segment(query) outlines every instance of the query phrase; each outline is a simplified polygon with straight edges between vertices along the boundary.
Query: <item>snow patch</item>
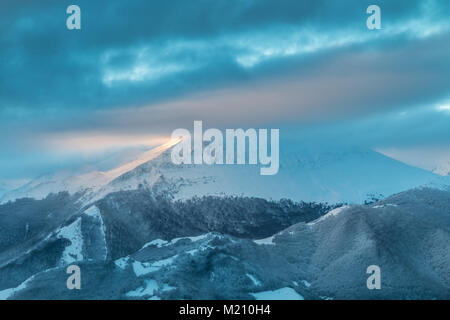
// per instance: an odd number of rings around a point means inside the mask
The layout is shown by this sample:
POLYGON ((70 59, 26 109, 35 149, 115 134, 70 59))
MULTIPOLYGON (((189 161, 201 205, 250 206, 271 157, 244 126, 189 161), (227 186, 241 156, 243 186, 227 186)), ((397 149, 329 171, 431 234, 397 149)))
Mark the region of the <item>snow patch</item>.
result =
POLYGON ((133 270, 137 277, 153 272, 160 270, 161 268, 172 264, 174 260, 179 256, 177 255, 161 260, 160 260, 150 263, 151 262, 146 262, 134 261, 132 267, 133 265, 133 270))
POLYGON ((149 263, 145 263, 137 261, 134 261, 132 265, 134 273, 139 277, 140 276, 145 275, 151 272, 156 271, 155 269, 151 267, 149 263))
POLYGON ((255 286, 261 286, 261 282, 254 276, 250 274, 247 273, 246 276, 252 281, 255 286))
POLYGON ((192 242, 196 242, 206 238, 212 233, 207 233, 202 235, 191 237, 183 237, 172 239, 168 245, 171 245, 176 243, 181 240, 188 239, 192 242))
POLYGON ((167 284, 163 284, 161 290, 161 291, 165 292, 166 291, 170 291, 176 289, 176 287, 173 287, 167 284))
POLYGON ((129 262, 129 257, 125 257, 118 259, 114 261, 114 264, 118 267, 123 270, 125 270, 125 269, 129 262))
POLYGON ((392 207, 397 207, 397 205, 395 204, 385 204, 381 205, 376 205, 371 208, 373 208, 377 209, 377 208, 392 207))
POLYGON ((61 239, 62 238, 69 240, 71 244, 65 248, 61 258, 60 265, 65 265, 70 264, 74 262, 83 260, 82 247, 83 249, 83 238, 81 230, 81 216, 76 221, 71 224, 60 229, 57 234, 57 238, 61 239))
MULTIPOLYGON (((188 239, 192 242, 196 242, 206 238, 210 236, 211 234, 212 233, 207 233, 202 235, 191 237, 183 237, 175 238, 170 241, 168 241, 161 239, 157 239, 145 244, 140 250, 142 250, 146 248, 151 246, 155 246, 158 248, 164 247, 168 246, 173 245, 182 240, 188 239)), ((217 237, 217 235, 214 236, 217 237)))
POLYGON ((174 256, 161 260, 151 263, 151 267, 158 268, 158 270, 163 267, 166 266, 171 265, 178 256, 179 255, 174 255, 174 256))
POLYGON ((186 253, 191 255, 192 256, 193 256, 200 250, 196 249, 194 249, 186 251, 186 253))
POLYGON ((156 247, 160 248, 168 243, 168 241, 160 239, 157 239, 145 244, 141 249, 142 250, 150 246, 158 246, 156 247))
POLYGON ((294 289, 287 287, 272 291, 266 291, 255 293, 251 293, 255 298, 257 300, 304 300, 304 297, 297 293, 294 289))
POLYGON ((145 285, 127 293, 126 294, 127 297, 141 297, 150 295, 150 296, 158 289, 158 285, 156 281, 151 279, 149 280, 145 280, 145 285))
POLYGON ((176 289, 175 287, 170 286, 167 284, 162 284, 162 286, 158 286, 158 284, 155 280, 151 279, 147 279, 149 280, 145 280, 145 285, 127 293, 126 294, 127 297, 137 297, 152 296, 147 300, 160 300, 160 297, 152 295, 158 290, 159 289, 163 292, 170 291, 176 289))
POLYGON ((100 225, 100 231, 102 236, 103 244, 105 249, 105 253, 103 259, 104 260, 106 260, 108 253, 108 249, 106 239, 106 228, 104 223, 99 208, 94 205, 84 211, 84 214, 91 217, 97 221, 100 225))
POLYGON ((346 209, 351 207, 347 205, 344 205, 344 206, 337 208, 333 209, 323 216, 309 223, 306 224, 310 226, 311 226, 323 221, 331 217, 335 217, 336 216, 345 210, 346 209))
POLYGON ((307 282, 309 281, 303 280, 301 281, 303 285, 309 288, 311 285, 311 283, 307 282))
POLYGON ((275 245, 274 241, 273 243, 274 237, 275 236, 273 236, 266 238, 257 240, 253 240, 253 242, 259 245, 275 245))

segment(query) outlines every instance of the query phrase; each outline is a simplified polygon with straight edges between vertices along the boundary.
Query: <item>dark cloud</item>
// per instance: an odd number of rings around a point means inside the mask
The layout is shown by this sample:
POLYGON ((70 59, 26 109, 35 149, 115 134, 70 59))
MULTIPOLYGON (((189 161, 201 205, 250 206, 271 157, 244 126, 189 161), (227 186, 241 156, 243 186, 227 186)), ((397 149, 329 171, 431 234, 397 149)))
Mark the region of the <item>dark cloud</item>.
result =
MULTIPOLYGON (((69 31, 65 29, 66 9, 71 1, 9 1, 2 1, 0 47, 2 54, 0 65, 2 72, 0 80, 0 109, 9 108, 41 109, 48 108, 66 108, 83 109, 121 107, 153 102, 195 90, 218 86, 225 81, 232 83, 244 77, 247 72, 242 66, 236 63, 236 56, 247 49, 233 45, 234 37, 247 32, 246 37, 252 37, 252 32, 270 33, 271 28, 286 26, 309 29, 325 33, 338 30, 357 31, 365 30, 365 9, 371 1, 301 1, 287 0, 273 1, 185 0, 161 1, 94 1, 80 0, 76 2, 82 8, 82 31, 69 31), (156 79, 131 82, 124 81, 116 86, 107 86, 104 81, 105 69, 130 70, 135 66, 139 49, 149 47, 148 58, 154 58, 154 65, 179 64, 183 67, 175 77, 161 76, 156 79), (104 57, 111 52, 117 54, 105 63, 104 57), (180 42, 185 43, 177 48, 170 47, 180 42), (203 45, 199 48, 194 46, 197 41, 203 45), (229 39, 225 41, 216 40, 222 38, 229 39)), ((426 9, 426 1, 377 1, 383 9, 383 18, 390 23, 400 23, 403 19, 420 17, 426 9)), ((436 16, 445 16, 449 6, 446 1, 439 1, 436 16)), ((277 38, 276 31, 271 37, 277 38)), ((278 34, 283 38, 287 34, 278 34)))
MULTIPOLYGON (((63 132, 97 131, 160 134, 190 123, 200 117, 217 126, 235 125, 246 126, 276 123, 281 125, 317 123, 321 121, 345 121, 431 105, 449 97, 450 69, 450 1, 379 0, 375 1, 221 0, 124 1, 60 0, 3 0, 0 4, 0 146, 9 148, 10 153, 0 154, 2 163, 17 161, 30 144, 39 149, 39 134, 59 134, 63 132), (65 26, 67 6, 76 3, 82 9, 82 31, 68 31, 65 26), (374 3, 381 7, 383 30, 368 31, 365 24, 367 6, 374 3), (8 154, 17 160, 8 160, 8 154)), ((434 122, 437 130, 417 128, 417 139, 432 140, 447 124, 448 116, 434 122)), ((412 117, 405 123, 405 130, 411 130, 422 119, 412 117)), ((428 115, 435 119, 436 113, 424 113, 423 120, 428 115)), ((385 131, 400 137, 394 130, 385 131)), ((367 128, 374 127, 373 123, 367 123, 367 128)), ((42 162, 50 160, 50 154, 42 162)))

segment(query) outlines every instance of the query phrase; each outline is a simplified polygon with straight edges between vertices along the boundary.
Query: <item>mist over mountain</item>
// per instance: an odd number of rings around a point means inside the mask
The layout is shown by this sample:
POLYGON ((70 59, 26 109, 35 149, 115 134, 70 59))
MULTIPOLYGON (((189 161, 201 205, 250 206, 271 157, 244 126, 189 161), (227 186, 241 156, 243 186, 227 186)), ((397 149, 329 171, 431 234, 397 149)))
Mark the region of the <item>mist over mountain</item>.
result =
POLYGON ((450 299, 450 0, 345 1, 265 0, 156 1, 128 0, 26 1, 2 0, 0 4, 0 299, 320 299, 450 299), (224 164, 205 165, 221 157, 224 164), (81 278, 81 288, 76 287, 77 269, 81 278))
POLYGON ((179 141, 171 141, 159 147, 103 161, 119 164, 106 171, 89 171, 76 175, 66 171, 40 177, 5 195, 0 210, 0 299, 311 299, 420 299, 449 298, 450 286, 450 190, 448 178, 407 165, 370 150, 337 146, 324 149, 293 145, 281 149, 279 174, 261 177, 258 166, 240 165, 174 165, 171 160, 171 148, 179 141), (66 286, 66 267, 73 264, 80 266, 82 273, 82 290, 68 290, 66 286), (382 269, 382 290, 367 290, 366 267, 377 264, 382 269))
POLYGON ((1 199, 2 203, 23 197, 41 199, 52 193, 67 191, 72 195, 78 192, 85 193, 82 202, 87 204, 102 198, 109 193, 126 190, 136 190, 142 187, 151 188, 154 192, 168 194, 175 199, 189 199, 195 196, 244 196, 278 200, 286 198, 296 201, 308 201, 338 203, 342 202, 355 203, 362 203, 368 199, 385 197, 398 192, 430 183, 440 178, 437 174, 410 166, 371 150, 359 147, 333 146, 326 148, 314 148, 282 141, 280 149, 280 166, 278 174, 271 176, 261 176, 258 165, 174 165, 171 160, 171 148, 179 141, 170 141, 165 144, 134 156, 133 160, 106 171, 93 171, 75 175, 64 172, 59 172, 36 179, 19 188, 6 193, 1 199))

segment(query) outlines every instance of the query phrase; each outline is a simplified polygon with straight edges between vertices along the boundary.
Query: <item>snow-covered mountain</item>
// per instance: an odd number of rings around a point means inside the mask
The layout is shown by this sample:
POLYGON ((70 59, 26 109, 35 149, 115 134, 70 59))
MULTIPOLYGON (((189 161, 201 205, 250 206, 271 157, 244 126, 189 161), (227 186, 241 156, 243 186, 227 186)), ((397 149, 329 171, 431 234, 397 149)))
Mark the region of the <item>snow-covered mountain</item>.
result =
POLYGON ((86 204, 102 198, 112 192, 137 189, 143 187, 152 189, 156 192, 168 193, 175 199, 188 199, 195 196, 212 195, 225 195, 250 196, 276 200, 286 198, 298 201, 312 201, 336 203, 340 202, 361 203, 368 199, 387 196, 405 190, 430 183, 437 179, 438 175, 418 168, 412 167, 371 150, 338 146, 330 147, 325 150, 294 144, 281 143, 280 160, 280 168, 278 174, 271 176, 261 176, 257 165, 173 165, 170 155, 171 149, 178 141, 171 141, 141 155, 137 159, 105 172, 95 171, 76 176, 59 173, 34 180, 22 187, 4 195, 2 202, 23 197, 41 199, 52 192, 67 191, 72 194, 81 191, 86 192, 82 200, 86 204))
MULTIPOLYGON (((157 147, 151 149, 151 150, 137 154, 133 152, 134 158, 130 161, 122 164, 107 171, 98 171, 96 170, 80 174, 75 174, 70 171, 59 171, 55 173, 42 176, 29 182, 18 188, 5 193, 1 200, 1 203, 21 198, 27 197, 37 199, 42 199, 51 193, 57 193, 62 191, 66 191, 72 194, 79 192, 86 191, 92 193, 105 186, 119 176, 156 157, 179 141, 172 141, 157 147)), ((101 167, 105 166, 114 161, 107 159, 98 165, 101 167)), ((117 159, 112 160, 117 161, 117 159)))
POLYGON ((433 169, 432 171, 437 174, 444 176, 446 176, 450 175, 450 162, 447 163, 443 164, 442 164, 433 169))
POLYGON ((147 190, 124 191, 109 195, 90 206, 77 209, 75 198, 62 194, 39 201, 28 199, 0 206, 0 299, 290 299, 449 299, 450 287, 450 191, 426 188, 420 188, 397 194, 369 205, 349 205, 333 209, 324 215, 323 207, 296 205, 290 202, 265 202, 260 199, 228 198, 213 198, 195 202, 189 211, 189 204, 168 202, 152 198, 152 193, 147 190), (77 264, 82 270, 82 290, 68 290, 66 268, 70 264, 77 264), (366 269, 371 265, 378 265, 382 271, 381 290, 368 290, 366 269), (311 210, 321 215, 304 215, 311 210), (11 219, 11 211, 20 215, 11 219), (45 218, 50 211, 52 218, 45 218), (292 219, 283 221, 287 215, 292 219))
POLYGON ((23 185, 29 182, 29 180, 25 179, 13 179, 9 180, 0 180, 0 199, 6 193, 12 190, 14 190, 23 185))
POLYGON ((344 299, 450 299, 450 189, 447 178, 409 166, 370 150, 336 147, 325 151, 296 145, 281 149, 279 174, 272 176, 260 176, 258 166, 216 165, 174 165, 170 159, 171 148, 177 140, 144 153, 135 159, 108 171, 89 173, 76 176, 61 173, 28 183, 21 191, 44 199, 22 198, 0 205, 0 299, 344 299), (68 290, 66 267, 72 264, 78 265, 82 271, 82 290, 68 290), (382 271, 382 290, 367 290, 368 265, 379 265, 382 271), (365 204, 329 205, 321 202, 362 202, 370 193, 375 197, 392 194, 380 200, 365 204), (310 201, 296 202, 282 198, 310 201))

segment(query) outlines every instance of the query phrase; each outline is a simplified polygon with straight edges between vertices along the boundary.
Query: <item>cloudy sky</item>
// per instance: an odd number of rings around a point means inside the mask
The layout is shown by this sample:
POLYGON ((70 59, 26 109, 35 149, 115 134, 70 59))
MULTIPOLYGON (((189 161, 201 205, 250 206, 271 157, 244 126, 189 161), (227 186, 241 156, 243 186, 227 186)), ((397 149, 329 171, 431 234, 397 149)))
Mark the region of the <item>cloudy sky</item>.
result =
POLYGON ((450 2, 446 0, 346 0, 340 1, 310 0, 172 0, 168 1, 118 0, 2 0, 0 6, 0 179, 28 178, 68 166, 73 167, 111 151, 130 146, 148 146, 160 144, 178 127, 191 128, 194 120, 203 120, 208 127, 228 128, 245 127, 281 128, 282 134, 320 143, 342 141, 375 149, 412 164, 427 168, 450 159, 450 2), (367 7, 376 3, 381 9, 381 30, 370 30, 366 27, 367 7), (81 30, 68 30, 66 8, 75 3, 81 8, 81 30))

